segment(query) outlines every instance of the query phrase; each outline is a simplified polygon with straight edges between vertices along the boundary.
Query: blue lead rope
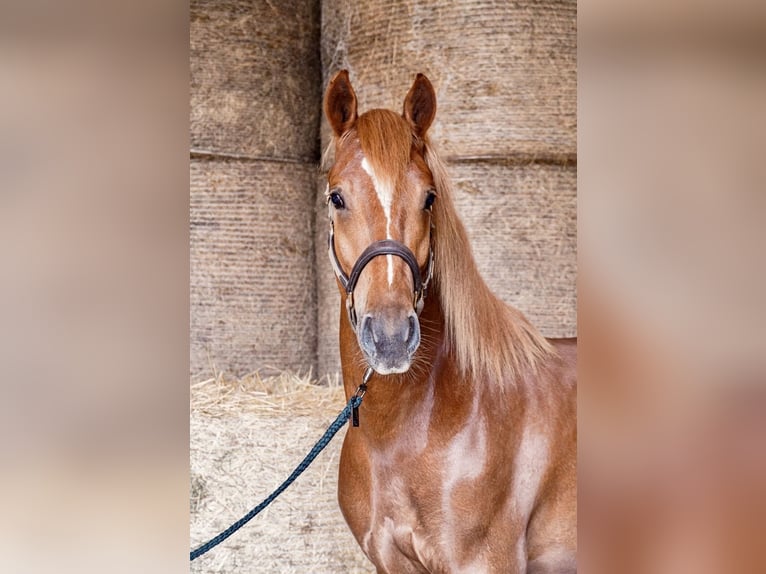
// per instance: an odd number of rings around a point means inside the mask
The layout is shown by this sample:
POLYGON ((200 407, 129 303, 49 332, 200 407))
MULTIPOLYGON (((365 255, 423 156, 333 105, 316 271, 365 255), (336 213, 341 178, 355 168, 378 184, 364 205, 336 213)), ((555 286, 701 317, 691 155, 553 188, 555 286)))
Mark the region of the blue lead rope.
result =
POLYGON ((356 412, 361 404, 364 393, 356 392, 345 407, 306 456, 283 483, 263 501, 241 518, 215 537, 190 552, 190 561, 194 560, 210 550, 232 535, 258 514, 272 502, 302 474, 332 439, 348 420, 351 415, 352 410, 356 412))

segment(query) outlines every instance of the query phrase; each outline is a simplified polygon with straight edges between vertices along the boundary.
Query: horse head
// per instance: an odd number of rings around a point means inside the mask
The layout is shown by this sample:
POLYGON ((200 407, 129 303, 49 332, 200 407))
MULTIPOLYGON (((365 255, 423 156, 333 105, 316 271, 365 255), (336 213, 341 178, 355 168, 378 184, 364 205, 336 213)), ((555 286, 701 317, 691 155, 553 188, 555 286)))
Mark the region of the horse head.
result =
POLYGON ((327 201, 331 223, 330 256, 348 312, 348 318, 362 352, 369 366, 382 375, 407 372, 420 343, 419 315, 433 266, 432 235, 432 206, 438 201, 433 178, 423 156, 423 141, 436 112, 435 93, 429 80, 422 74, 418 75, 406 97, 401 115, 389 110, 375 109, 358 115, 356 95, 345 70, 336 74, 329 84, 324 101, 324 112, 334 133, 335 161, 328 174, 327 201))

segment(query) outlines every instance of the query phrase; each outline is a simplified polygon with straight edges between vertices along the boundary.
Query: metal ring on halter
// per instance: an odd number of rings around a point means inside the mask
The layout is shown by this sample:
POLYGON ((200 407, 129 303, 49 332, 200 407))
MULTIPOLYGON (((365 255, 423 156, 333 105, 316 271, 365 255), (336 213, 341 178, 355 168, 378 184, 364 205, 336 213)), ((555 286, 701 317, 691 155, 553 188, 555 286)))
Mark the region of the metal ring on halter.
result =
POLYGON ((331 223, 328 241, 330 259, 336 275, 346 292, 346 303, 347 311, 351 324, 355 329, 357 321, 353 297, 354 290, 361 274, 366 265, 376 257, 383 255, 396 255, 405 261, 411 270, 413 281, 413 307, 419 315, 422 310, 426 289, 432 277, 434 256, 432 246, 429 247, 429 255, 427 264, 425 281, 422 280, 420 269, 414 254, 407 246, 397 241, 388 239, 377 241, 369 245, 358 258, 349 275, 344 272, 337 257, 334 242, 334 225, 331 223))

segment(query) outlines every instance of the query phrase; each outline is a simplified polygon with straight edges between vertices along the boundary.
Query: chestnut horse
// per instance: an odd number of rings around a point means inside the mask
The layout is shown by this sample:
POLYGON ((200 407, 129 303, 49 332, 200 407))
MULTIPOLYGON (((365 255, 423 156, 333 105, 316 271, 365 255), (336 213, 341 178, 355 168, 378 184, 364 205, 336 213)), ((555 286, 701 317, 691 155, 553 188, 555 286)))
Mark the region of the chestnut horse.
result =
POLYGON ((331 220, 330 255, 341 292, 340 347, 345 394, 352 397, 369 367, 372 374, 360 413, 359 427, 349 427, 342 449, 339 474, 339 507, 361 548, 380 573, 503 573, 576 571, 576 340, 546 340, 520 313, 493 295, 478 272, 465 230, 455 211, 449 178, 427 135, 436 111, 435 93, 429 80, 420 73, 405 98, 402 115, 377 108, 358 116, 356 96, 346 71, 338 72, 329 84, 323 107, 332 130, 335 160, 328 174, 327 200, 331 220))

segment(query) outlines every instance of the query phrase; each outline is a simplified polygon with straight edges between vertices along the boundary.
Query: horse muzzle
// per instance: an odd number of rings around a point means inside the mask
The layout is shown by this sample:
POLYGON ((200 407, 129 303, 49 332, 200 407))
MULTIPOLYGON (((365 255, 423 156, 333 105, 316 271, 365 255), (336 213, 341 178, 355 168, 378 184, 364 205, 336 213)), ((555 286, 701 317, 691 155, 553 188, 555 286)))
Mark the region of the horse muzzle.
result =
POLYGON ((377 373, 382 375, 406 372, 410 367, 414 354, 420 344, 420 331, 418 315, 422 309, 428 285, 432 277, 434 260, 432 245, 429 249, 429 253, 424 279, 415 256, 408 247, 398 241, 384 240, 374 242, 365 249, 356 262, 348 275, 344 272, 335 252, 333 224, 331 224, 329 236, 329 255, 336 275, 346 293, 346 307, 349 321, 356 334, 361 349, 368 363, 377 373), (365 314, 359 323, 354 302, 354 290, 363 269, 375 258, 384 255, 391 255, 401 258, 410 267, 413 283, 413 294, 412 307, 408 309, 391 308, 365 314))
POLYGON ((385 375, 406 372, 410 367, 414 355, 420 343, 420 330, 418 318, 413 310, 404 316, 397 310, 364 315, 357 331, 357 338, 361 349, 368 363, 378 374, 385 375))

